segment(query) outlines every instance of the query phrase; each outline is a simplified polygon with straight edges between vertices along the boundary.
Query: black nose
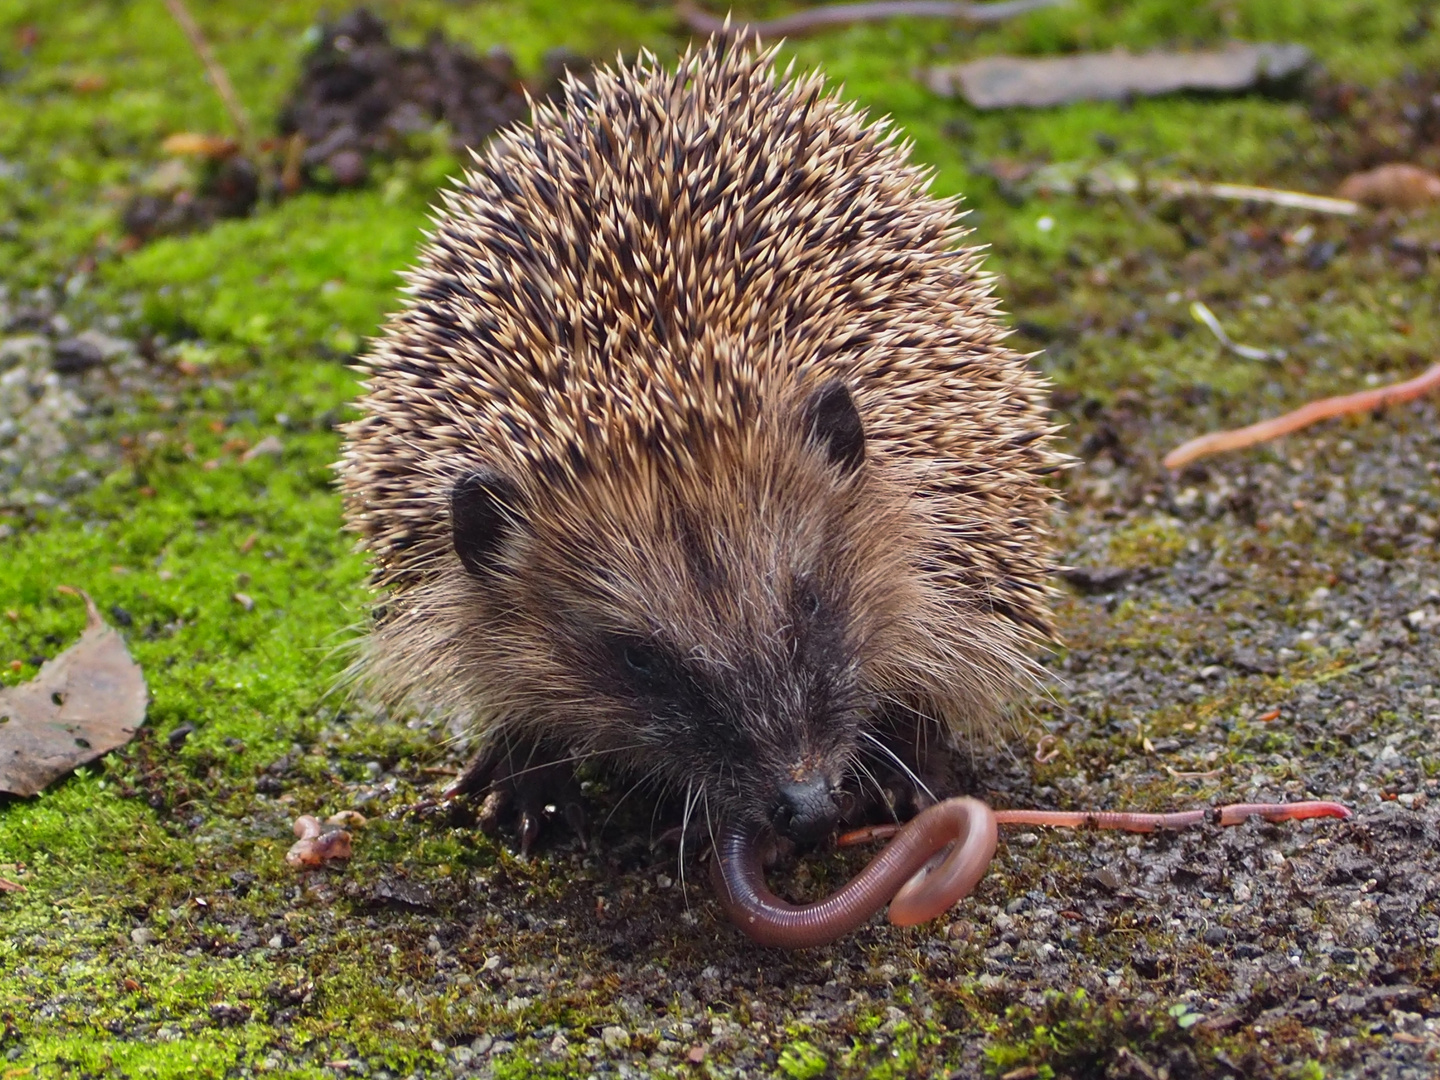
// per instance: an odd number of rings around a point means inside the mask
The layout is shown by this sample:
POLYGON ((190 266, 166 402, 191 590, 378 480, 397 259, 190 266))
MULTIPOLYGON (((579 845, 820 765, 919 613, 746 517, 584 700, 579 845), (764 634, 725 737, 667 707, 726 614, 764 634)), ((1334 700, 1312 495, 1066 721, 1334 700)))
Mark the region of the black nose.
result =
POLYGON ((781 784, 771 818, 772 822, 781 834, 796 842, 812 842, 823 838, 835 827, 839 818, 839 810, 829 794, 829 785, 822 776, 802 781, 788 781, 781 784))

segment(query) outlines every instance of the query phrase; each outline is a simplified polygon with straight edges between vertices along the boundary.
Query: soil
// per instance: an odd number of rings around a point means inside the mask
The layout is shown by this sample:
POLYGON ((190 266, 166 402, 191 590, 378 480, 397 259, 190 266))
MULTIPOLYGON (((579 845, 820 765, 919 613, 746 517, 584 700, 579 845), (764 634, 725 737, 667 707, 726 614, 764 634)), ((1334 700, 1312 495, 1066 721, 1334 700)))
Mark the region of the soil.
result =
POLYGON ((528 117, 527 92, 539 100, 554 94, 567 70, 585 76, 590 63, 562 47, 547 52, 540 77, 528 87, 509 52, 496 46, 481 56, 433 30, 419 48, 394 45, 387 24, 366 8, 356 8, 316 29, 316 43, 304 59, 298 80, 279 112, 276 137, 264 140, 262 163, 246 160, 233 144, 181 177, 168 190, 139 193, 124 209, 123 224, 135 242, 207 228, 218 220, 249 215, 262 195, 289 195, 307 187, 354 187, 367 183, 375 161, 421 156, 431 150, 437 129, 457 155, 482 146, 499 128, 528 117), (268 191, 262 173, 270 173, 268 191))

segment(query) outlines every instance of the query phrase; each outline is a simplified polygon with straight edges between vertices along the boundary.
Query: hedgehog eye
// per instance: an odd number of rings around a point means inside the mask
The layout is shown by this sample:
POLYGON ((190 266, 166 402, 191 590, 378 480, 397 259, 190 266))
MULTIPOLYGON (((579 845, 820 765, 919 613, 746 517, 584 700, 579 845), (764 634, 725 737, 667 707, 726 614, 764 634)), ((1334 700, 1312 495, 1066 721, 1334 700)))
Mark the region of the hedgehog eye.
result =
POLYGON ((812 584, 807 582, 801 584, 798 589, 797 602, 798 608, 804 615, 813 618, 820 613, 822 605, 819 594, 812 584))
POLYGON ((676 687, 678 681, 677 668, 662 646, 643 638, 623 636, 615 639, 613 643, 614 653, 619 661, 624 679, 634 690, 648 694, 664 693, 676 687))
POLYGON ((648 678, 653 678, 658 673, 660 665, 660 659, 655 650, 649 647, 636 644, 626 646, 623 650, 623 659, 632 673, 648 678))

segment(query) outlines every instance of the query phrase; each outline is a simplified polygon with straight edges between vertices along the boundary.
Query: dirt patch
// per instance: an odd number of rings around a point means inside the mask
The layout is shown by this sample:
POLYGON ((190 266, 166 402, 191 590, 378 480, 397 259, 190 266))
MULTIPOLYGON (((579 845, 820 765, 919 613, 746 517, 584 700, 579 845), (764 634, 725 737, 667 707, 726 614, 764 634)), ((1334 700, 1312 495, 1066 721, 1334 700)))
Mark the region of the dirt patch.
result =
POLYGON ((132 199, 123 212, 123 225, 133 242, 206 228, 220 219, 247 215, 265 195, 284 196, 305 188, 354 187, 366 183, 377 160, 425 156, 435 152, 437 132, 452 154, 479 147, 501 128, 528 117, 527 91, 538 100, 555 93, 567 69, 583 75, 590 63, 562 48, 547 53, 540 77, 527 84, 510 54, 498 46, 481 56, 435 31, 416 49, 393 44, 386 22, 360 7, 321 27, 316 45, 303 60, 301 75, 280 113, 277 134, 261 142, 259 163, 241 157, 236 146, 221 147, 213 158, 187 162, 172 158, 149 176, 146 190, 132 199))
POLYGON ((1434 170, 1440 169, 1440 73, 1415 71, 1397 80, 1370 88, 1331 79, 1316 80, 1311 97, 1311 113, 1322 135, 1326 160, 1326 172, 1336 184, 1345 175, 1392 162, 1406 162, 1434 170))
MULTIPOLYGON (((449 127, 451 147, 456 151, 479 146, 500 128, 527 116, 526 87, 510 54, 498 48, 481 57, 433 32, 418 49, 393 45, 386 24, 366 9, 355 9, 322 29, 319 42, 304 61, 301 77, 280 115, 279 130, 283 137, 298 135, 303 139, 302 165, 308 182, 324 179, 346 186, 362 182, 369 158, 404 153, 409 139, 443 122, 449 127)), ((548 87, 537 87, 542 96, 548 87)))

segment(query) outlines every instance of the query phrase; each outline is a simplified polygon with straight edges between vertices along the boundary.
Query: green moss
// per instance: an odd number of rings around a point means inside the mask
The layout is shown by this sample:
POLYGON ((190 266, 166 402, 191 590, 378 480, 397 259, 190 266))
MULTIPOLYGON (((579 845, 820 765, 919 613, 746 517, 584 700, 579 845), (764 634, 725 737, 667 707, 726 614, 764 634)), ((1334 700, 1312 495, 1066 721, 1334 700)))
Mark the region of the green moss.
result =
POLYGON ((792 1080, 807 1080, 824 1075, 828 1067, 828 1058, 816 1047, 806 1040, 796 1040, 787 1045, 780 1053, 778 1063, 780 1070, 792 1080))
POLYGON ((1147 520, 1117 531, 1110 540, 1109 553, 1112 564, 1121 567, 1164 567, 1173 564, 1183 551, 1188 538, 1177 521, 1161 518, 1147 520))

